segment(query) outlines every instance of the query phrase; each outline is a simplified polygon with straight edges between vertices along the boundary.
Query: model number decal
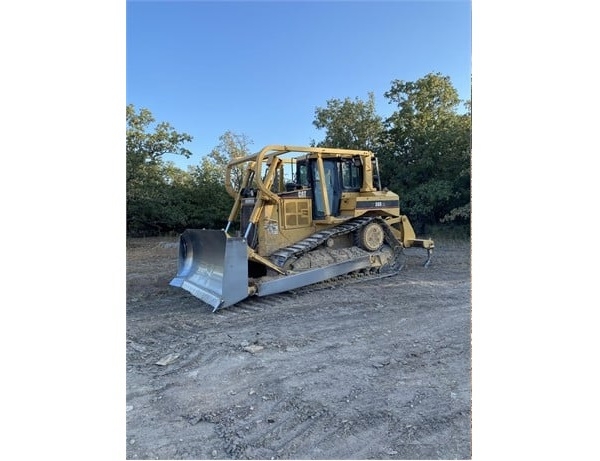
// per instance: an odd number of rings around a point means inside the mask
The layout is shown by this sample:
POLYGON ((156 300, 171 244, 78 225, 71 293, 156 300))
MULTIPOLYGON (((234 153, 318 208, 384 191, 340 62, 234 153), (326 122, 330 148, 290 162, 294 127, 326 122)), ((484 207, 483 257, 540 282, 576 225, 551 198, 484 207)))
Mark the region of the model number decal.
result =
POLYGON ((366 208, 399 207, 399 200, 384 200, 382 201, 358 201, 356 205, 357 208, 362 208, 362 209, 366 208))

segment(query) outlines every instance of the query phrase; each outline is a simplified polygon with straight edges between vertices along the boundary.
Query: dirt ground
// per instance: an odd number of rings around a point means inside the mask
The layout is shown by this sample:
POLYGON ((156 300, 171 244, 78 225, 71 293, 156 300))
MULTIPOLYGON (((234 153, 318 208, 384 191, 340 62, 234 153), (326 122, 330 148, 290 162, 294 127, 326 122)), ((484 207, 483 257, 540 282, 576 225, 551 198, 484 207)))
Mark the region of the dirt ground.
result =
POLYGON ((210 307, 183 290, 167 285, 176 272, 177 238, 127 240, 127 357, 126 452, 129 459, 471 459, 471 292, 470 247, 468 242, 436 240, 436 250, 430 267, 421 267, 426 255, 423 249, 407 249, 407 264, 399 275, 375 280, 363 280, 335 288, 316 287, 262 298, 255 297, 213 314, 210 307))

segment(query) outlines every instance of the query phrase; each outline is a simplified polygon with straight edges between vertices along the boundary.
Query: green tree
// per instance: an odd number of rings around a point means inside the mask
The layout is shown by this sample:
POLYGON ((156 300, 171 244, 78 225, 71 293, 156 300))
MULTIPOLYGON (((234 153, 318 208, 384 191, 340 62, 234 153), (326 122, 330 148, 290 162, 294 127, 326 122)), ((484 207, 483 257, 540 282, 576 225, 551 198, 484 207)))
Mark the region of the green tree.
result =
POLYGON ((134 104, 128 104, 126 108, 126 173, 127 181, 133 181, 139 178, 147 168, 162 164, 162 156, 168 153, 182 155, 188 159, 192 153, 182 145, 187 142, 191 142, 194 138, 186 133, 178 133, 168 122, 161 122, 152 127, 155 121, 151 112, 147 108, 142 108, 137 113, 134 104))
POLYGON ((222 175, 210 160, 205 157, 202 161, 200 166, 195 167, 190 171, 193 178, 193 187, 192 206, 189 219, 193 226, 199 228, 216 229, 224 227, 233 201, 226 191, 222 175))
POLYGON ((376 114, 374 93, 369 92, 366 102, 356 97, 354 101, 349 98, 328 100, 325 107, 316 107, 315 112, 315 118, 312 124, 318 129, 325 129, 325 138, 315 145, 322 147, 330 147, 363 150, 376 150, 379 144, 379 138, 383 129, 382 118, 376 114))
MULTIPOLYGON (((208 170, 212 168, 214 170, 211 174, 220 175, 224 184, 226 166, 232 160, 245 157, 251 154, 249 147, 253 142, 247 135, 235 133, 229 130, 219 137, 219 144, 212 149, 203 165, 203 169, 208 170)), ((240 167, 233 167, 231 173, 232 187, 236 190, 238 189, 243 177, 243 169, 240 167)))
POLYGON ((189 134, 177 132, 168 122, 156 123, 152 113, 144 107, 137 112, 133 104, 128 104, 126 108, 126 182, 127 230, 129 234, 144 233, 158 233, 186 225, 185 213, 182 208, 184 204, 180 201, 186 183, 191 184, 190 178, 172 164, 164 162, 162 156, 169 153, 190 157, 191 152, 182 146, 193 139, 189 134))
POLYGON ((396 104, 397 109, 385 122, 385 130, 380 151, 383 181, 388 187, 400 193, 404 210, 415 221, 423 223, 437 223, 443 221, 462 220, 467 222, 470 218, 470 169, 471 147, 471 122, 470 103, 466 104, 467 112, 461 115, 458 111, 461 101, 449 78, 438 73, 430 73, 414 82, 395 80, 385 95, 391 103, 396 104))
MULTIPOLYGON (((190 171, 193 178, 195 190, 195 199, 198 203, 191 219, 202 227, 211 228, 220 228, 224 226, 228 218, 233 201, 227 192, 225 186, 225 172, 227 164, 232 160, 250 155, 249 145, 253 142, 244 134, 238 134, 229 130, 219 137, 219 144, 213 148, 209 154, 202 159, 201 163, 190 171)), ((243 170, 239 167, 233 167, 231 177, 232 187, 237 190, 242 180, 243 170)))

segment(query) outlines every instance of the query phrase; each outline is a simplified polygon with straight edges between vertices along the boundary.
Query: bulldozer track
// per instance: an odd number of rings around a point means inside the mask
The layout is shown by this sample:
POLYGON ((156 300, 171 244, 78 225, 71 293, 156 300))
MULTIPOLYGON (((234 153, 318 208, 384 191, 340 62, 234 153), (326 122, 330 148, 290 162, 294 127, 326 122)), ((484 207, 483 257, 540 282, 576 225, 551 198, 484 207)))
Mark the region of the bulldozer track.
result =
POLYGON ((385 241, 392 249, 394 256, 394 263, 387 267, 384 272, 398 272, 403 267, 402 254, 403 248, 401 243, 396 239, 388 225, 383 218, 374 216, 363 216, 355 218, 337 226, 318 232, 292 245, 278 250, 271 254, 269 258, 272 262, 280 267, 284 267, 287 262, 294 258, 300 257, 315 249, 326 242, 328 239, 342 236, 355 232, 372 222, 378 222, 384 231, 385 237, 385 241))

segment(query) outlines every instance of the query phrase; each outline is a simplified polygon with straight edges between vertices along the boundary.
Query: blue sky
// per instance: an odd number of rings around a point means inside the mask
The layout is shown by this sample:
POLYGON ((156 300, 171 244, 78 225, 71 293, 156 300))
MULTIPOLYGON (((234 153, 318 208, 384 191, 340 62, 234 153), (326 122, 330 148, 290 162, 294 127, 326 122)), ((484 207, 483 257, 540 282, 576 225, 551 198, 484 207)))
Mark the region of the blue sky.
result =
POLYGON ((324 107, 330 98, 367 98, 370 91, 376 95, 376 111, 384 117, 394 110, 384 96, 394 79, 413 81, 430 72, 439 72, 450 77, 461 99, 469 99, 471 91, 471 1, 456 1, 323 2, 319 1, 208 2, 204 1, 167 2, 145 1, 128 1, 126 5, 126 102, 150 110, 158 121, 168 121, 177 131, 190 133, 195 140, 187 145, 194 154, 189 160, 176 156, 164 156, 181 167, 197 162, 219 143, 219 137, 228 130, 248 136, 252 153, 267 144, 308 145, 312 139, 321 140, 325 133, 312 125, 316 107, 324 107))

